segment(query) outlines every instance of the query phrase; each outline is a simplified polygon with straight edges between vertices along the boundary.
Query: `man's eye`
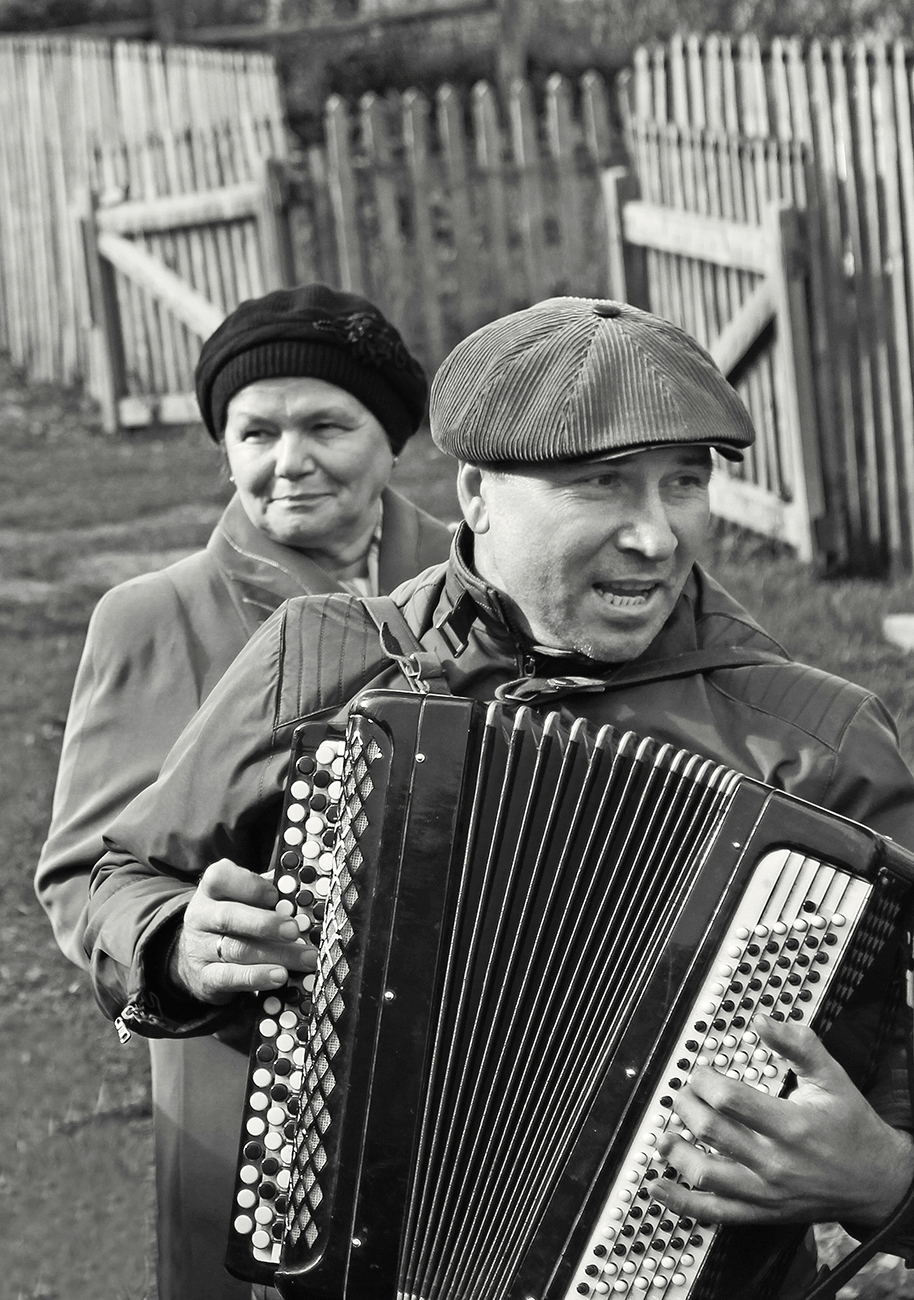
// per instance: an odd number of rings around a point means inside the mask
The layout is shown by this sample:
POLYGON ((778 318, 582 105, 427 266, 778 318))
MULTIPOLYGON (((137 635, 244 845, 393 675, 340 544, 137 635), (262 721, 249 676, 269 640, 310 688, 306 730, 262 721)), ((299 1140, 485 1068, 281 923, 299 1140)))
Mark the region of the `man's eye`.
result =
POLYGON ((709 486, 709 476, 695 474, 680 477, 673 481, 671 490, 676 493, 690 495, 706 491, 709 486))

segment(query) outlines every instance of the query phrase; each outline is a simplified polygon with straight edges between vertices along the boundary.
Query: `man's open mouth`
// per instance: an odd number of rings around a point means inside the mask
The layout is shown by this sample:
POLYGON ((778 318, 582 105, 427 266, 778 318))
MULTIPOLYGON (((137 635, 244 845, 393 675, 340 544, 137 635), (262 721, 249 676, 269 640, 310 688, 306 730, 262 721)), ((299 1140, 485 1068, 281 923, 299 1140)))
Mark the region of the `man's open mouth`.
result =
POLYGON ((646 584, 642 586, 609 584, 597 583, 594 588, 604 600, 613 607, 618 609, 635 608, 645 605, 657 588, 657 584, 646 584))

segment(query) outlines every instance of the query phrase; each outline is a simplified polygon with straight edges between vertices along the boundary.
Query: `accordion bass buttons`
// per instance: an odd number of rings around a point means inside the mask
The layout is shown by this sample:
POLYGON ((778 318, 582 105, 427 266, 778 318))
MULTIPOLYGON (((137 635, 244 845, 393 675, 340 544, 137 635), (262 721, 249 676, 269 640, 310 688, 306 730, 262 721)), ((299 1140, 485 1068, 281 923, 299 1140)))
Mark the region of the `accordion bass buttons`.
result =
POLYGON ((755 1011, 808 1024, 819 1009, 870 895, 871 885, 851 874, 786 849, 767 853, 757 864, 715 954, 708 956, 708 971, 659 1070, 659 1082, 644 1087, 643 1119, 624 1155, 565 1298, 613 1295, 681 1298, 690 1296, 720 1230, 673 1215, 651 1196, 651 1182, 671 1174, 656 1149, 660 1135, 666 1131, 692 1141, 675 1112, 675 1097, 696 1065, 707 1065, 760 1091, 777 1094, 788 1072, 782 1060, 765 1046, 748 1025, 755 1011))
MULTIPOLYGON (((314 975, 292 974, 284 988, 260 996, 251 1054, 231 1224, 226 1262, 234 1274, 255 1281, 268 1280, 279 1263, 285 1228, 294 1136, 299 1112, 314 975)), ((341 796, 342 741, 325 740, 312 753, 300 755, 295 761, 280 825, 272 877, 279 895, 275 911, 297 921, 302 937, 317 941, 329 890, 329 874, 333 866, 338 808, 341 796)))

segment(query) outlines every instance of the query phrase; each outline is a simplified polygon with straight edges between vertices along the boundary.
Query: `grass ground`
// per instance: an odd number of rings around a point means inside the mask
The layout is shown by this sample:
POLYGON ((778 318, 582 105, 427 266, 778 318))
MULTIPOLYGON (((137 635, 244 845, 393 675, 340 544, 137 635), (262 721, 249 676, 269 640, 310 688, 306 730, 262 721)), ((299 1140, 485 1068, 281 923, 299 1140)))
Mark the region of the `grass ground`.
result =
MULTIPOLYGON (((86 979, 59 954, 32 892, 31 877, 46 827, 68 697, 91 607, 107 583, 157 556, 202 544, 227 490, 215 452, 199 429, 109 439, 96 432, 91 410, 72 394, 25 386, 0 366, 0 718, 0 980, 6 993, 0 1003, 0 1201, 4 1230, 0 1235, 0 1300, 151 1300, 151 1133, 145 1051, 136 1038, 124 1049, 92 1004, 86 979)), ((913 659, 881 641, 879 623, 884 612, 914 609, 914 582, 817 584, 803 567, 728 532, 716 539, 709 556, 710 568, 795 655, 877 689, 897 715, 908 761, 914 761, 914 694, 909 687, 913 659)), ((399 486, 426 508, 448 519, 456 516, 451 466, 421 437, 408 448, 397 471, 399 486)), ((914 1290, 883 1270, 846 1293, 876 1298, 914 1294, 914 1290)))

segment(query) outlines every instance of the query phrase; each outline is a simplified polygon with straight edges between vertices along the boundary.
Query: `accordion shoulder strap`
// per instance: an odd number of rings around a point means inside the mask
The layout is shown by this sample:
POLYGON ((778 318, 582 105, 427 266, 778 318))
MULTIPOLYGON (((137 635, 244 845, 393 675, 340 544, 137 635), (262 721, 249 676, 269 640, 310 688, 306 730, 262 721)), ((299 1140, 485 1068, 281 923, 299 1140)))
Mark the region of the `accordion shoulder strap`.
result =
POLYGON ((376 626, 384 653, 396 662, 409 683, 410 689, 417 693, 450 694, 441 659, 435 654, 424 648, 409 626, 395 602, 389 596, 361 597, 361 603, 376 626))

